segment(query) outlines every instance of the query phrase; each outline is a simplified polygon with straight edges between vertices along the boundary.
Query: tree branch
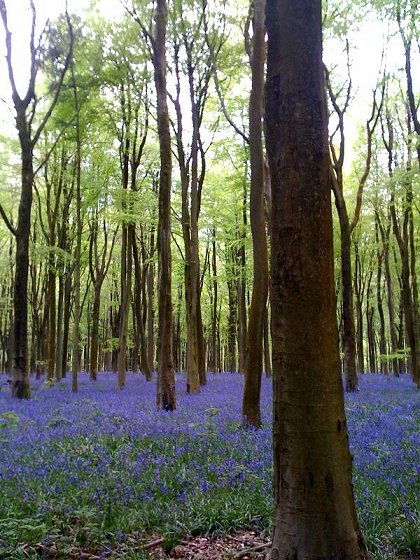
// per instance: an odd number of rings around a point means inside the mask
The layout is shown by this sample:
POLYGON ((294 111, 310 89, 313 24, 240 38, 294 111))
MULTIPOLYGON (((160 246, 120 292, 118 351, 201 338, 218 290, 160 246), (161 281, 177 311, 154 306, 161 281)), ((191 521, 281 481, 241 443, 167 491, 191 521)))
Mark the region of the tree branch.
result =
POLYGON ((60 75, 56 90, 52 101, 47 111, 42 119, 40 124, 32 140, 32 146, 35 146, 54 109, 58 101, 59 97, 66 73, 70 65, 73 56, 74 36, 73 26, 72 26, 68 12, 66 12, 66 16, 69 34, 70 43, 63 70, 60 75))
POLYGON ((7 227, 12 234, 16 237, 17 233, 15 228, 13 226, 7 215, 4 210, 0 202, 0 214, 2 217, 7 227))
POLYGON ((7 8, 6 10, 5 0, 0 0, 0 12, 5 32, 6 53, 6 57, 9 79, 10 84, 12 89, 12 98, 15 108, 20 105, 22 101, 18 93, 16 86, 12 64, 12 43, 11 39, 12 37, 8 25, 7 8))

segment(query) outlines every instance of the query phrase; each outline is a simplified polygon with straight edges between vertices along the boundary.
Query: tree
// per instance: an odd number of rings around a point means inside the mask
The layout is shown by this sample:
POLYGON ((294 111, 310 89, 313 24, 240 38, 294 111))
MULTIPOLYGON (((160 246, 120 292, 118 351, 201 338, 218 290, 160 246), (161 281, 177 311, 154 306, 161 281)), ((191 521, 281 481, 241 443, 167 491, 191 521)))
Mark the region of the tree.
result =
POLYGON ((268 51, 266 97, 266 139, 271 175, 272 197, 272 274, 271 283, 274 395, 274 492, 275 506, 272 560, 313 558, 364 559, 368 556, 357 521, 351 479, 351 459, 349 451, 340 370, 334 289, 331 209, 328 153, 327 118, 322 61, 321 1, 303 0, 296 4, 286 0, 268 0, 266 16, 268 35, 268 51))
POLYGON ((200 261, 199 248, 199 218, 201 207, 202 190, 206 169, 205 152, 202 139, 202 122, 208 96, 209 84, 211 76, 210 57, 203 31, 203 16, 198 5, 184 3, 174 3, 172 16, 173 55, 176 83, 176 95, 171 98, 175 107, 176 121, 173 126, 175 133, 182 192, 182 202, 181 206, 185 264, 185 297, 188 334, 187 339, 187 392, 192 394, 200 392, 200 385, 206 384, 203 331, 201 312, 200 261), (181 105, 181 71, 187 77, 190 108, 190 117, 186 127, 181 105), (186 148, 184 139, 187 127, 192 129, 189 140, 190 149, 186 148))
POLYGON ((12 342, 13 346, 12 357, 12 395, 19 398, 30 398, 30 392, 28 373, 28 305, 27 299, 28 291, 29 247, 34 174, 33 155, 34 149, 51 115, 58 100, 63 81, 72 57, 73 38, 70 23, 69 28, 70 43, 55 85, 53 97, 40 122, 34 132, 33 127, 37 104, 37 99, 35 90, 37 73, 39 66, 39 49, 35 45, 35 35, 36 13, 33 0, 30 0, 32 15, 30 42, 30 68, 29 83, 25 94, 22 98, 16 87, 15 75, 12 63, 12 35, 8 25, 8 18, 5 0, 0 0, 0 12, 5 33, 6 55, 9 79, 12 91, 12 99, 16 116, 16 127, 18 131, 21 155, 21 193, 18 214, 18 221, 15 229, 2 211, 2 213, 10 230, 16 238, 16 260, 14 290, 13 307, 14 314, 13 319, 12 342))
POLYGON ((264 159, 262 135, 262 109, 264 82, 265 45, 264 41, 265 31, 264 20, 265 0, 254 0, 253 24, 254 30, 251 68, 252 66, 252 85, 249 110, 249 142, 251 169, 250 216, 253 245, 253 286, 248 325, 247 356, 242 411, 244 424, 259 427, 261 422, 260 403, 261 379, 263 364, 263 343, 264 321, 268 291, 268 263, 264 195, 265 188, 264 175, 264 159))
POLYGON ((165 46, 167 15, 167 9, 166 0, 157 0, 155 15, 155 35, 152 41, 152 57, 157 100, 157 115, 161 165, 160 169, 159 188, 158 245, 159 302, 158 319, 158 366, 157 407, 170 411, 176 408, 172 339, 172 305, 171 282, 171 206, 170 202, 172 166, 171 145, 167 99, 166 74, 166 50, 165 46))
POLYGON ((377 102, 377 87, 374 91, 371 114, 366 123, 366 158, 364 168, 358 181, 356 204, 352 217, 350 216, 344 193, 344 163, 345 149, 344 118, 350 102, 352 86, 350 75, 349 50, 348 40, 346 43, 347 61, 349 75, 343 107, 339 107, 338 95, 334 93, 331 82, 330 73, 326 70, 327 88, 330 100, 338 122, 329 139, 331 166, 331 179, 340 228, 341 266, 341 284, 343 327, 342 343, 344 358, 344 371, 347 391, 358 391, 358 380, 356 368, 356 344, 353 299, 351 250, 351 237, 359 221, 362 205, 363 191, 370 172, 372 156, 372 141, 374 132, 378 122, 384 97, 384 83, 381 90, 380 103, 377 102), (333 143, 337 134, 339 138, 338 147, 333 143))
POLYGON ((158 409, 170 411, 175 410, 176 403, 172 334, 173 322, 172 293, 171 273, 172 269, 171 246, 171 205, 172 159, 170 125, 167 96, 166 63, 166 47, 167 5, 166 0, 156 0, 154 7, 154 32, 146 28, 137 12, 132 12, 132 15, 138 23, 150 47, 150 53, 154 70, 154 80, 156 92, 157 129, 159 140, 160 166, 158 202, 158 237, 157 241, 159 282, 158 289, 158 368, 156 401, 158 409))
POLYGON ((93 288, 93 302, 92 319, 91 342, 90 365, 90 379, 96 382, 98 369, 99 326, 101 294, 102 286, 108 271, 110 265, 116 238, 117 228, 114 232, 110 247, 108 245, 108 234, 106 222, 104 218, 102 227, 103 235, 103 244, 101 249, 98 248, 98 229, 99 231, 98 208, 95 212, 89 224, 90 231, 89 254, 89 270, 93 288))

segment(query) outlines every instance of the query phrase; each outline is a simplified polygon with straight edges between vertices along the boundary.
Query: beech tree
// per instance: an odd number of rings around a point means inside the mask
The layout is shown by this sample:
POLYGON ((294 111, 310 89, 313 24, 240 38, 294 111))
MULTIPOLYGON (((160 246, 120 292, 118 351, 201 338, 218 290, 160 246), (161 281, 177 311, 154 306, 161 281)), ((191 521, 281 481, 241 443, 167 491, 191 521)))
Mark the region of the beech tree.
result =
POLYGON ((139 25, 143 35, 148 42, 154 70, 154 80, 156 92, 157 129, 159 139, 160 165, 158 202, 158 233, 157 242, 159 283, 158 288, 158 369, 156 402, 159 409, 170 411, 175 410, 176 404, 172 330, 173 323, 172 290, 171 274, 172 270, 171 241, 171 196, 172 174, 172 159, 170 127, 167 93, 167 83, 166 40, 168 13, 166 0, 156 0, 154 7, 154 30, 148 29, 144 24, 138 12, 134 11, 132 15, 139 25))
MULTIPOLYGON (((182 194, 181 215, 184 246, 186 319, 188 332, 187 339, 187 392, 192 394, 200 392, 200 385, 206 384, 204 346, 201 306, 199 235, 199 220, 202 192, 206 169, 205 152, 202 139, 202 124, 204 112, 209 93, 209 84, 211 76, 210 58, 203 30, 203 18, 200 7, 193 2, 190 6, 183 2, 180 4, 174 3, 172 18, 173 63, 176 83, 176 94, 171 97, 175 110, 176 121, 173 125, 177 148, 177 154, 181 183, 182 194), (189 123, 181 106, 182 74, 187 76, 190 110, 189 123), (186 128, 192 128, 188 140, 189 148, 185 145, 186 128)), ((217 54, 217 47, 212 52, 217 54)))
POLYGON ((275 506, 272 560, 302 559, 307 558, 364 559, 368 557, 356 516, 351 477, 351 463, 345 417, 338 345, 338 333, 335 307, 332 235, 332 218, 329 173, 327 117, 322 60, 321 0, 301 0, 298 4, 289 0, 268 0, 266 16, 268 35, 267 81, 266 90, 266 138, 272 184, 272 212, 271 285, 274 395, 274 496, 275 506))
POLYGON ((261 380, 263 365, 263 343, 264 321, 268 291, 268 261, 266 233, 264 163, 262 131, 265 48, 265 29, 264 22, 265 0, 255 0, 253 4, 253 46, 251 55, 252 85, 249 108, 249 143, 251 170, 250 217, 253 245, 253 282, 252 297, 249 315, 247 339, 247 359, 245 371, 245 380, 242 409, 243 419, 244 424, 259 427, 261 422, 260 403, 261 380))
POLYGON ((9 79, 20 145, 21 159, 21 190, 17 226, 13 227, 5 213, 1 212, 6 224, 15 237, 16 241, 16 258, 13 305, 12 354, 12 395, 19 398, 30 398, 30 392, 28 373, 28 290, 29 246, 34 175, 33 154, 34 149, 57 103, 63 81, 72 57, 73 37, 69 21, 69 47, 58 74, 53 97, 36 128, 33 128, 38 102, 36 95, 36 81, 39 65, 39 46, 35 45, 36 12, 34 2, 30 0, 32 19, 29 43, 30 49, 30 63, 29 80, 25 95, 21 97, 16 86, 15 73, 12 62, 12 35, 8 25, 8 16, 5 0, 0 0, 0 12, 5 33, 6 55, 9 79))

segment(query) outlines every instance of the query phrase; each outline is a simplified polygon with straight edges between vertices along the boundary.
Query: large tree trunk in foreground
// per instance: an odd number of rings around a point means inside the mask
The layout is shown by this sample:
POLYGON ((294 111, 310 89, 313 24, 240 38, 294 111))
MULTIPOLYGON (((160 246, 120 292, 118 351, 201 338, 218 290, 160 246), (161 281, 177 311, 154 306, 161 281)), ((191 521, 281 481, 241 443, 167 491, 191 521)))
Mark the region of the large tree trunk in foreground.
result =
POLYGON ((351 560, 368 558, 357 520, 352 489, 351 466, 343 399, 335 306, 332 239, 332 226, 327 138, 327 120, 323 87, 321 35, 321 1, 303 0, 295 4, 289 0, 267 0, 268 56, 266 123, 267 144, 272 184, 272 319, 274 398, 274 476, 275 510, 272 558, 276 560, 332 559, 351 560))

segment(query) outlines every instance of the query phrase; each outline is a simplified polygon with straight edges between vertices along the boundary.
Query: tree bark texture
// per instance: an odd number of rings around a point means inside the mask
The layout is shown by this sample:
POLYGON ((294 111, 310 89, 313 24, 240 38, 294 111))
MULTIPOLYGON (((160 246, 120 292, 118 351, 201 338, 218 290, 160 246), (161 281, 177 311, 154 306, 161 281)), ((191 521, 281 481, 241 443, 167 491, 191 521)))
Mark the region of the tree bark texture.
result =
POLYGON ((171 206, 170 201, 171 187, 172 159, 166 84, 166 52, 165 43, 166 37, 167 7, 166 0, 157 0, 155 16, 155 36, 153 40, 153 55, 154 75, 157 98, 157 120, 160 154, 158 237, 158 272, 159 276, 158 333, 159 343, 158 356, 157 402, 157 408, 169 411, 175 410, 176 405, 174 367, 173 362, 172 321, 171 264, 171 206))
POLYGON ((275 510, 272 560, 297 560, 318 559, 355 560, 368 558, 356 517, 351 478, 351 459, 349 451, 340 368, 334 289, 331 211, 326 108, 322 70, 321 25, 321 1, 303 0, 297 3, 290 0, 268 0, 266 18, 268 33, 268 65, 266 95, 266 135, 272 186, 272 271, 271 286, 274 390, 274 473, 275 510))
POLYGON ((21 196, 18 211, 18 222, 16 230, 16 257, 13 302, 13 312, 14 318, 13 322, 12 349, 12 396, 19 398, 30 398, 30 392, 28 364, 28 303, 27 299, 29 259, 29 246, 33 180, 33 165, 32 144, 29 137, 29 127, 24 110, 17 114, 16 122, 18 128, 22 159, 21 168, 21 196))

